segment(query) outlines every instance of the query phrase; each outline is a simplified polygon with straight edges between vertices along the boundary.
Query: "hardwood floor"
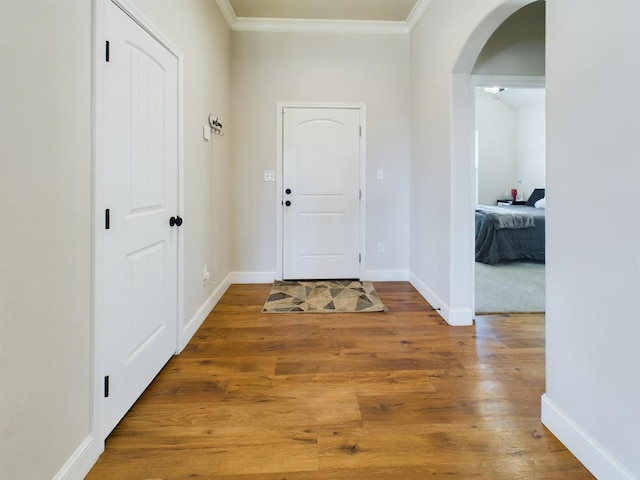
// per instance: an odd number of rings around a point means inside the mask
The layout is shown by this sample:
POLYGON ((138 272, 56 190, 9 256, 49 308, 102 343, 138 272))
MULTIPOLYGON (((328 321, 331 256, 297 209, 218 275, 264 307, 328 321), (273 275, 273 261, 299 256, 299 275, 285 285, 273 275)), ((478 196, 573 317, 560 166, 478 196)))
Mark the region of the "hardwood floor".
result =
POLYGON ((540 422, 540 397, 544 390, 544 315, 481 316, 474 327, 449 327, 407 282, 376 283, 377 291, 390 312, 346 314, 260 314, 270 285, 232 285, 180 357, 173 357, 108 439, 105 451, 87 478, 91 480, 108 479, 317 480, 407 480, 431 478, 490 479, 594 479, 540 422))

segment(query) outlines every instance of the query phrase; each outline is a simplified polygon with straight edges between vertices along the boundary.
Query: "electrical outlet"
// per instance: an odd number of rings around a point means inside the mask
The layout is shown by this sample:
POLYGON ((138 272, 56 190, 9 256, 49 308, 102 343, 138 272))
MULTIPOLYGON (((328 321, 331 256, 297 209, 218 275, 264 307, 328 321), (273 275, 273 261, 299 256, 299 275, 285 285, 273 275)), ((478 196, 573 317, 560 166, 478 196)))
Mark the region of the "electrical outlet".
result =
POLYGON ((206 264, 203 268, 203 282, 207 285, 210 279, 210 273, 208 270, 208 268, 206 264))
POLYGON ((383 242, 378 242, 377 247, 377 252, 380 253, 384 253, 385 249, 384 244, 383 242))
POLYGON ((265 170, 264 173, 264 181, 267 182, 275 182, 276 180, 276 172, 273 170, 265 170))

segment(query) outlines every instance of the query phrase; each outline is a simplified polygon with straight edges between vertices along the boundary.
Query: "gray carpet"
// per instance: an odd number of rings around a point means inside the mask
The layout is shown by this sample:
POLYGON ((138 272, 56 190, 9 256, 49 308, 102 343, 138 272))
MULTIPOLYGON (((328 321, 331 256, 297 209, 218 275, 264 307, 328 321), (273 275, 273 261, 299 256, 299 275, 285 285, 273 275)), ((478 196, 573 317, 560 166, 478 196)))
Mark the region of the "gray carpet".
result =
POLYGON ((491 265, 476 262, 476 314, 503 313, 537 313, 545 311, 545 266, 543 262, 527 261, 514 261, 510 262, 501 262, 491 265))

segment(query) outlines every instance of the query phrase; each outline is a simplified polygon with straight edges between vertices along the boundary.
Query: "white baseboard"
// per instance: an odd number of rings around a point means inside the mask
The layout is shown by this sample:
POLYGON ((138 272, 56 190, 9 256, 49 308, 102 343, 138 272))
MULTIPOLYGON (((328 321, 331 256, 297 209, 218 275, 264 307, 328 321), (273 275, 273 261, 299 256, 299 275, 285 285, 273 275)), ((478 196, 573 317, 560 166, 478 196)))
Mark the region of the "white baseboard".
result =
POLYGON ((473 313, 471 309, 453 309, 439 298, 423 281, 410 271, 409 278, 410 282, 414 287, 448 324, 454 326, 468 326, 473 325, 473 313))
POLYGON ((273 283, 274 280, 277 279, 277 272, 232 272, 230 275, 232 285, 233 284, 260 284, 273 283))
POLYGON ((220 283, 194 315, 185 325, 179 340, 179 349, 178 353, 182 351, 186 346, 224 294, 231 284, 231 278, 232 274, 228 274, 220 283))
POLYGON ((542 422, 596 478, 611 480, 638 480, 636 476, 617 460, 598 442, 578 425, 545 394, 541 398, 542 414, 542 422))
POLYGON ((52 480, 81 480, 85 478, 88 473, 95 464, 101 454, 104 450, 104 441, 100 442, 90 434, 85 439, 57 473, 52 480))
MULTIPOLYGON (((278 274, 275 272, 232 272, 230 275, 232 284, 258 284, 271 283, 278 278, 278 274)), ((362 279, 362 280, 373 281, 409 281, 409 272, 406 270, 366 270, 362 279)))
POLYGON ((400 281, 409 281, 409 274, 408 270, 366 270, 360 280, 367 281, 383 282, 400 281))

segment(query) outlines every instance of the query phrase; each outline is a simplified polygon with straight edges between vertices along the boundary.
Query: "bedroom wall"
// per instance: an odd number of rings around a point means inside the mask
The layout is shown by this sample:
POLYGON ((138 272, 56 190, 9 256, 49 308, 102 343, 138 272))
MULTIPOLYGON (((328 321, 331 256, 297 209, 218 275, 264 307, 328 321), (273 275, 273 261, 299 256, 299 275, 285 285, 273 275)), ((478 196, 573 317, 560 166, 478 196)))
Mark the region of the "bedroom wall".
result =
POLYGON ((2 65, 0 101, 0 201, 4 214, 3 224, 0 228, 0 437, 0 477, 10 479, 53 479, 73 454, 91 447, 91 222, 91 2, 76 0, 0 1, 0 61, 2 65))
POLYGON ((640 171, 638 133, 640 129, 640 94, 636 80, 640 75, 640 56, 636 53, 640 37, 637 21, 640 16, 640 3, 624 0, 556 0, 547 4, 547 112, 548 190, 547 237, 546 394, 543 400, 543 421, 599 479, 640 479, 640 325, 637 301, 640 278, 640 228, 637 221, 640 204, 637 188, 640 171), (610 94, 599 94, 604 87, 610 94))
POLYGON ((254 281, 272 281, 276 271, 276 183, 263 181, 263 170, 276 170, 276 102, 281 101, 308 102, 365 102, 367 107, 366 156, 367 208, 366 259, 367 275, 392 279, 406 278, 408 266, 409 222, 409 120, 410 116, 409 63, 409 37, 404 35, 244 32, 234 32, 232 62, 234 114, 230 131, 233 136, 234 173, 233 192, 233 263, 235 269, 254 281), (385 254, 377 253, 377 242, 385 242, 385 254), (376 181, 376 171, 384 170, 384 181, 376 181))
POLYGON ((193 333, 199 322, 209 313, 214 301, 228 286, 228 276, 231 271, 231 252, 232 236, 230 207, 232 167, 230 145, 233 134, 229 127, 231 119, 230 97, 231 81, 231 32, 216 3, 210 0, 134 0, 140 9, 184 54, 184 215, 185 222, 184 235, 184 317, 188 333, 193 333), (207 125, 210 112, 218 116, 224 126, 225 136, 213 136, 208 142, 203 139, 203 126, 207 125), (209 284, 203 282, 203 268, 206 264, 211 276, 209 284))
POLYGON ((546 184, 546 133, 545 106, 544 101, 516 111, 516 178, 522 180, 523 199, 528 199, 535 188, 545 188, 546 184))
POLYGON ((475 113, 476 129, 478 133, 478 203, 484 205, 495 205, 498 199, 511 198, 505 193, 512 188, 516 188, 515 182, 518 164, 517 159, 517 113, 503 102, 493 98, 493 95, 481 89, 476 89, 476 108, 475 113))
POLYGON ((478 198, 480 204, 493 205, 498 199, 511 197, 507 193, 512 188, 518 188, 520 198, 528 199, 534 188, 544 188, 546 184, 545 121, 544 94, 539 90, 511 88, 501 94, 499 99, 495 99, 493 94, 487 93, 481 88, 476 88, 475 118, 479 141, 478 198), (522 180, 522 184, 518 186, 517 179, 522 180))

